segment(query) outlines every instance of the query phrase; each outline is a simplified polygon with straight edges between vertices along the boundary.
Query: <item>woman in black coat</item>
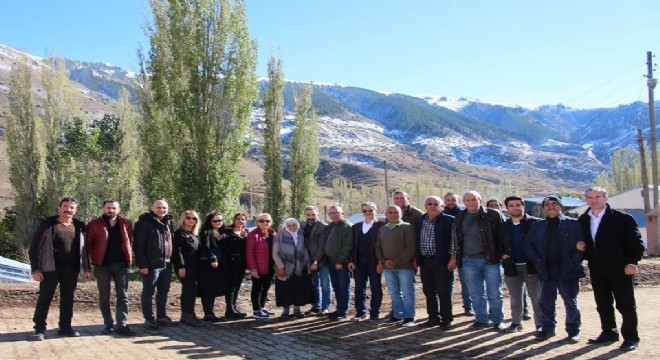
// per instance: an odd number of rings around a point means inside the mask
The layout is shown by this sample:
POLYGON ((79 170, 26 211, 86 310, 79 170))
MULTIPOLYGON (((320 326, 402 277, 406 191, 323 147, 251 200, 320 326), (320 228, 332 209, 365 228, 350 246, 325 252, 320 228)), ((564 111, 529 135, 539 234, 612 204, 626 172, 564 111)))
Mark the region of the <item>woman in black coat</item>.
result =
POLYGON ((196 296, 197 279, 199 272, 199 240, 198 236, 199 226, 199 216, 195 211, 187 210, 180 217, 178 229, 174 232, 173 239, 173 249, 172 262, 177 275, 182 280, 181 299, 181 323, 191 326, 199 327, 207 325, 196 317, 194 311, 196 296))
POLYGON ((245 243, 248 232, 246 227, 247 215, 240 213, 234 215, 232 224, 224 230, 225 237, 222 242, 223 263, 221 265, 222 271, 224 275, 226 308, 225 319, 238 319, 243 318, 247 315, 239 311, 236 306, 238 295, 245 276, 246 267, 245 260, 245 243))
POLYGON ((223 239, 225 236, 223 227, 224 222, 223 216, 215 211, 206 216, 201 232, 199 259, 199 276, 197 290, 197 295, 201 298, 204 314, 204 321, 215 323, 223 320, 214 314, 214 309, 215 297, 225 295, 224 282, 224 277, 219 266, 224 260, 221 248, 223 239))

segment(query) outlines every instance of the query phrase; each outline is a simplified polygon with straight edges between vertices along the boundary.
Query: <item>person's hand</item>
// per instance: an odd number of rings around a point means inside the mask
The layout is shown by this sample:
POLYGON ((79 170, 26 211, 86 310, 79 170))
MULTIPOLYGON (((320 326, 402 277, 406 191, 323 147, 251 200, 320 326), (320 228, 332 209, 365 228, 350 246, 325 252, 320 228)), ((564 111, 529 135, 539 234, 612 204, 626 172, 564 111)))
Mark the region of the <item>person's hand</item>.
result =
POLYGON ((624 273, 627 275, 635 275, 637 272, 637 265, 631 264, 627 264, 624 269, 624 273))
POLYGON ((258 271, 251 271, 250 274, 252 278, 258 279, 259 277, 258 271))
POLYGON ((576 245, 576 246, 578 250, 583 252, 586 251, 586 243, 582 241, 578 241, 576 245))
POLYGON ((277 268, 276 271, 276 276, 281 278, 285 276, 285 268, 277 268))
POLYGON ((84 271, 83 274, 83 279, 87 280, 91 280, 92 279, 92 275, 91 272, 87 271, 84 271))
POLYGON ((347 266, 349 271, 354 271, 355 267, 355 264, 351 262, 349 262, 347 266))
POLYGON ((319 270, 318 269, 318 264, 316 263, 312 263, 310 266, 310 270, 315 271, 319 270))
POLYGON ((40 272, 35 272, 31 274, 33 280, 39 282, 43 281, 43 274, 40 272))
POLYGON ((382 274, 384 270, 384 267, 382 263, 378 263, 377 266, 376 270, 378 274, 382 274))
POLYGON ((448 270, 451 271, 455 270, 457 266, 456 264, 456 260, 453 258, 449 260, 447 267, 448 270))
POLYGON ((341 270, 343 269, 343 265, 338 263, 336 264, 335 265, 335 269, 337 270, 341 270))
POLYGON ((185 278, 186 274, 186 269, 184 268, 180 268, 182 269, 179 269, 177 273, 178 273, 178 277, 181 278, 185 278))
POLYGON ((396 268, 394 267, 396 266, 393 261, 389 260, 388 259, 385 263, 385 268, 390 269, 396 268))
POLYGON ((214 268, 218 268, 218 263, 217 261, 213 261, 212 263, 211 261, 211 267, 214 268))
POLYGON ((503 254, 501 258, 503 260, 509 259, 510 258, 507 254, 503 254))
POLYGON ((149 269, 147 268, 141 268, 140 267, 139 272, 144 275, 148 275, 149 271, 149 269))

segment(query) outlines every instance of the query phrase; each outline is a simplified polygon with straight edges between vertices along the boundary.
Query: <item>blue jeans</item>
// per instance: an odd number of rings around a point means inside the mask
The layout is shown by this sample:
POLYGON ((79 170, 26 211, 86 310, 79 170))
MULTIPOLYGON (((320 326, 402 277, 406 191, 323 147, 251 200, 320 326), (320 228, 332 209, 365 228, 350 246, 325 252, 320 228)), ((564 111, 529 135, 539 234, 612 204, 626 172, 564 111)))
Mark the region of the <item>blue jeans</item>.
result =
POLYGON ((374 317, 378 317, 382 301, 383 295, 381 281, 381 275, 377 273, 376 268, 371 263, 369 257, 358 257, 357 261, 357 265, 354 271, 355 293, 355 304, 357 313, 356 316, 362 316, 369 310, 370 316, 374 317), (367 281, 369 282, 371 293, 370 307, 367 307, 366 296, 366 289, 367 281))
POLYGON ((401 319, 414 319, 415 315, 415 286, 414 282, 415 278, 415 270, 409 269, 384 269, 383 274, 387 284, 388 292, 391 298, 392 304, 392 313, 393 317, 401 319))
POLYGON ((472 309, 472 301, 465 278, 464 271, 460 268, 457 269, 458 273, 459 280, 461 287, 461 292, 463 307, 465 309, 472 309))
POLYGON ((328 266, 333 287, 336 297, 337 306, 336 309, 338 316, 345 316, 348 311, 348 307, 351 289, 350 282, 350 273, 345 266, 340 270, 335 269, 335 264, 329 265, 328 266))
POLYGON ((503 294, 502 290, 503 274, 503 270, 500 262, 490 265, 485 258, 472 258, 464 256, 462 260, 462 268, 473 305, 473 309, 475 313, 476 321, 482 323, 488 323, 489 320, 496 324, 502 323, 504 319, 503 308, 503 294), (488 305, 490 311, 487 311, 487 301, 488 305))
POLYGON ((579 334, 581 323, 581 316, 578 302, 579 282, 579 278, 567 279, 562 279, 560 275, 560 267, 552 267, 547 270, 548 280, 541 280, 541 296, 539 301, 539 305, 541 312, 541 322, 543 331, 554 331, 556 326, 556 307, 557 291, 561 295, 566 311, 565 331, 571 336, 579 334))
POLYGON ((319 267, 316 271, 312 271, 311 275, 314 295, 314 301, 312 305, 312 309, 317 310, 328 310, 332 302, 332 291, 329 267, 327 265, 323 267, 319 267))
POLYGON ((154 293, 156 293, 156 313, 158 319, 166 317, 166 304, 171 282, 172 272, 172 264, 168 262, 164 268, 155 269, 149 268, 149 273, 146 275, 142 274, 142 279, 143 287, 141 297, 141 305, 143 316, 145 320, 154 320, 152 302, 154 293))

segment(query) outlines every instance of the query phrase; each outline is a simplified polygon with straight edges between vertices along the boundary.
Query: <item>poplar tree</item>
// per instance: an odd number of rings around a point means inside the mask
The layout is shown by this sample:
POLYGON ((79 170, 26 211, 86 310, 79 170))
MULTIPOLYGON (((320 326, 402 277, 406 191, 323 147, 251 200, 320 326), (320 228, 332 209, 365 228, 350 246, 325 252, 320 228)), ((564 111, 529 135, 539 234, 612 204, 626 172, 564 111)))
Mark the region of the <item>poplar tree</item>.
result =
POLYGON ((305 207, 314 201, 316 184, 315 181, 315 173, 319 166, 320 156, 320 149, 318 139, 319 126, 316 112, 313 108, 311 99, 313 90, 312 84, 306 84, 301 87, 300 93, 295 95, 295 102, 296 106, 295 115, 295 129, 292 136, 291 149, 291 189, 290 216, 299 218, 302 217, 305 207))
POLYGON ((284 84, 282 66, 282 60, 271 57, 268 64, 268 70, 269 84, 264 96, 265 119, 264 148, 263 150, 266 162, 263 174, 265 189, 264 211, 271 214, 273 222, 277 226, 282 222, 284 214, 284 196, 282 184, 283 166, 281 131, 282 125, 284 100, 283 96, 284 84))
POLYGON ((42 192, 44 155, 41 146, 40 135, 42 131, 40 120, 33 112, 32 105, 32 72, 25 58, 13 65, 10 75, 9 84, 9 105, 10 115, 7 121, 6 136, 9 161, 9 178, 16 195, 14 201, 16 214, 15 221, 15 228, 16 241, 19 245, 28 246, 33 232, 40 218, 39 209, 39 198, 42 192))
POLYGON ((244 4, 237 0, 152 0, 153 23, 147 28, 151 46, 148 57, 142 59, 144 121, 141 131, 141 140, 146 156, 142 182, 146 195, 151 199, 163 197, 168 200, 173 210, 194 209, 205 212, 215 209, 225 212, 236 208, 238 196, 245 183, 237 176, 241 159, 246 150, 246 131, 257 92, 255 71, 256 63, 256 43, 249 37, 244 4))
POLYGON ((130 92, 123 87, 120 91, 120 96, 117 108, 118 124, 118 130, 122 136, 116 154, 119 169, 118 174, 119 179, 117 193, 114 197, 120 202, 123 212, 127 214, 130 218, 137 218, 141 209, 142 201, 138 196, 140 164, 142 157, 142 151, 140 147, 139 138, 138 125, 140 121, 140 117, 136 112, 130 100, 130 92))

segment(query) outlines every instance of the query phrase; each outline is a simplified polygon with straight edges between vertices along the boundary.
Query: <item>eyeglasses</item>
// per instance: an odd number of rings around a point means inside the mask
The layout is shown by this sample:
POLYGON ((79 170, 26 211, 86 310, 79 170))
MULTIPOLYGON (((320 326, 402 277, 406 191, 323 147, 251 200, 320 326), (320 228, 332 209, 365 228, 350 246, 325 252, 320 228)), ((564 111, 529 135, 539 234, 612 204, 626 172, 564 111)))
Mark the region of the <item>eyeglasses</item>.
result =
POLYGON ((265 219, 259 219, 258 222, 261 223, 271 223, 271 220, 265 219))
POLYGON ((439 203, 426 203, 426 205, 433 206, 439 206, 439 203))
POLYGON ((185 220, 193 220, 197 221, 198 219, 194 217, 191 217, 187 216, 186 215, 185 220))
POLYGON ((328 212, 328 215, 331 215, 338 214, 340 213, 335 211, 333 212, 328 212))
POLYGON ((223 219, 216 219, 211 221, 213 222, 211 223, 219 223, 223 222, 223 219))
POLYGON ((361 209, 362 213, 373 212, 375 211, 372 209, 362 209, 362 211, 361 209))

